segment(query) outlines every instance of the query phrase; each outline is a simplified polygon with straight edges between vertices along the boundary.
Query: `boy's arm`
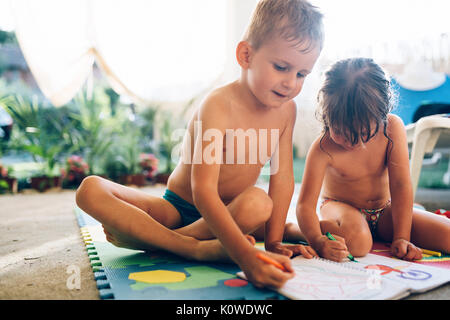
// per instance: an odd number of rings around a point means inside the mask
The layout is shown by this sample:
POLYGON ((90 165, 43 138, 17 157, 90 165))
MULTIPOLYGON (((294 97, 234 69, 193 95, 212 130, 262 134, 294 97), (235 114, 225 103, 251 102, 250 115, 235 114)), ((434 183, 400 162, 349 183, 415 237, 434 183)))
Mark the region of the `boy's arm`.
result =
POLYGON ((199 120, 202 128, 194 139, 194 154, 192 167, 191 180, 192 190, 194 203, 207 223, 212 232, 220 240, 227 251, 231 256, 234 259, 250 249, 251 245, 246 239, 240 229, 231 216, 227 208, 221 199, 218 192, 218 186, 220 167, 222 161, 223 141, 227 124, 227 111, 219 104, 213 105, 214 101, 206 101, 200 110, 199 115, 199 120), (211 132, 211 140, 206 140, 211 132), (216 155, 212 148, 220 153, 216 155))
MULTIPOLYGON (((220 161, 213 161, 204 157, 210 154, 216 155, 210 151, 212 141, 203 141, 204 137, 198 135, 195 139, 194 156, 191 177, 192 190, 194 202, 212 232, 219 240, 229 255, 240 267, 252 283, 259 287, 266 286, 280 287, 293 275, 289 260, 281 256, 271 256, 283 265, 289 272, 284 272, 264 262, 257 258, 258 249, 254 248, 246 238, 232 217, 228 209, 222 201, 218 192, 218 186, 220 167, 220 161)), ((217 159, 221 159, 223 151, 223 137, 227 126, 228 108, 220 106, 220 101, 206 101, 200 110, 198 119, 201 123, 203 134, 214 133, 216 141, 215 149, 221 154, 217 159)))
POLYGON ((391 197, 391 204, 393 229, 392 250, 396 256, 409 260, 421 258, 420 250, 410 243, 410 236, 412 224, 413 198, 412 184, 411 182, 409 164, 409 154, 407 144, 406 131, 402 120, 397 116, 390 114, 388 117, 388 135, 392 141, 389 145, 388 151, 388 163, 389 185, 391 197))
POLYGON ((293 131, 296 119, 296 106, 293 101, 288 107, 287 112, 287 124, 280 136, 277 148, 271 160, 271 171, 269 189, 269 195, 273 202, 273 207, 271 216, 265 225, 265 244, 266 250, 290 256, 299 254, 310 255, 301 245, 291 246, 283 246, 282 242, 286 219, 294 189, 293 156, 293 131))
POLYGON ((293 145, 292 140, 293 130, 296 119, 296 106, 293 101, 288 107, 287 113, 287 125, 280 134, 279 141, 270 162, 271 171, 269 187, 268 193, 273 202, 273 207, 271 215, 265 226, 265 239, 266 249, 269 249, 268 245, 282 241, 286 218, 294 188, 293 161, 293 145))

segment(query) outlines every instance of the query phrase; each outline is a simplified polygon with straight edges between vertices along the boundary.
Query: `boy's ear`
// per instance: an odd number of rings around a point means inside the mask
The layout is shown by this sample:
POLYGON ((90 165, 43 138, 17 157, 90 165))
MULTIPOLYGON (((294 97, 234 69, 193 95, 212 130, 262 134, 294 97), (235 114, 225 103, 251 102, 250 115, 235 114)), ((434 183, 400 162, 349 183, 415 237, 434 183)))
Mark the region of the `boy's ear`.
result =
POLYGON ((236 57, 239 64, 243 69, 248 69, 250 64, 252 52, 253 52, 253 49, 250 44, 246 41, 241 41, 237 46, 236 53, 236 57))

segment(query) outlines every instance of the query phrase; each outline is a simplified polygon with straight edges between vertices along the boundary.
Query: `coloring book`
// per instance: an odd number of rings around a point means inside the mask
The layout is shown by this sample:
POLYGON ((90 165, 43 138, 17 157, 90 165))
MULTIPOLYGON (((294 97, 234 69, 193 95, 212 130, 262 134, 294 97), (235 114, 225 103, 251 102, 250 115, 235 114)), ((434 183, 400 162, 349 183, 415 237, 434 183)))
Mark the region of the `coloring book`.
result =
MULTIPOLYGON (((450 272, 447 270, 411 262, 372 254, 368 254, 364 257, 356 258, 357 262, 344 262, 338 263, 320 258, 307 259, 299 255, 290 261, 295 272, 295 277, 286 282, 284 286, 276 291, 289 298, 297 300, 377 300, 400 299, 414 292, 425 292, 450 281, 450 272)), ((238 276, 245 278, 244 272, 239 272, 238 276)))

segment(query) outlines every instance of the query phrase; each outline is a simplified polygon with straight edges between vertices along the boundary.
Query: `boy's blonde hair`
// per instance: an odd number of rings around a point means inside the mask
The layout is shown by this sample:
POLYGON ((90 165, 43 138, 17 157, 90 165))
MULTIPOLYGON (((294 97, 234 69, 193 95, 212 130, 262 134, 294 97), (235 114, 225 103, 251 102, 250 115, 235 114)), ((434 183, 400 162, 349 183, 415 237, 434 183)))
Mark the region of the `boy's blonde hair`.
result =
POLYGON ((321 50, 323 43, 323 30, 322 19, 323 15, 318 10, 318 8, 312 5, 306 0, 261 0, 258 4, 254 12, 250 23, 244 36, 244 40, 249 42, 255 50, 259 49, 265 42, 276 36, 280 36, 288 41, 295 41, 299 44, 308 41, 308 44, 304 51, 311 49, 317 44, 321 50))

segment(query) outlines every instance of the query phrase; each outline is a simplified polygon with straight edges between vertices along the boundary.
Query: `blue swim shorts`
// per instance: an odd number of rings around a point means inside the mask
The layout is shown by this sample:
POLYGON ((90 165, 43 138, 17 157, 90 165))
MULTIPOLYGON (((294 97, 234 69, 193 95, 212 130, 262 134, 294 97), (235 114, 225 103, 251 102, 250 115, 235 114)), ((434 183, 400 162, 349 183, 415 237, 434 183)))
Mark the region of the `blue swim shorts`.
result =
POLYGON ((182 225, 179 227, 183 227, 192 223, 196 221, 202 217, 200 213, 195 206, 183 199, 173 192, 166 188, 165 195, 164 193, 163 198, 172 204, 176 208, 180 215, 182 220, 182 225))

